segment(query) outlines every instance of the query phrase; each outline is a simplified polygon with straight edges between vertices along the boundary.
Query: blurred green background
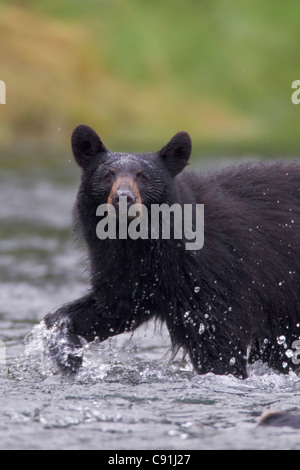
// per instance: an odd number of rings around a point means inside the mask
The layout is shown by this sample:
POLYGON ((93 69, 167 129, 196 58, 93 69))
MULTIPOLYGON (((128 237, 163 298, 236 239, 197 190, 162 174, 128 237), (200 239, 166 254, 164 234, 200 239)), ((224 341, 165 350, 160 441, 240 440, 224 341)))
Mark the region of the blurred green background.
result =
POLYGON ((0 105, 0 158, 2 167, 37 165, 53 165, 70 159, 70 135, 75 125, 85 122, 98 131, 107 147, 119 151, 147 151, 160 149, 176 131, 185 130, 191 134, 194 146, 193 158, 227 156, 258 155, 264 157, 298 157, 300 147, 300 107, 291 103, 291 83, 300 77, 300 30, 299 3, 295 1, 269 0, 84 0, 1 0, 0 5, 0 79, 6 82, 6 105, 0 105))

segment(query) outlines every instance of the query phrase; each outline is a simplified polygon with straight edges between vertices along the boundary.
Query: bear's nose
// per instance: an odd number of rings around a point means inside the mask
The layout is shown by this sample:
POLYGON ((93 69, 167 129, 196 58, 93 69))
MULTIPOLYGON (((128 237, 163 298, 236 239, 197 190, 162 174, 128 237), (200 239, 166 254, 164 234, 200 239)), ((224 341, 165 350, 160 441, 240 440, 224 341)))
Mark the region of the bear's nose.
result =
POLYGON ((136 199, 133 193, 128 189, 129 190, 118 190, 114 196, 112 202, 112 203, 118 212, 124 203, 123 208, 127 207, 127 211, 136 201, 136 199))

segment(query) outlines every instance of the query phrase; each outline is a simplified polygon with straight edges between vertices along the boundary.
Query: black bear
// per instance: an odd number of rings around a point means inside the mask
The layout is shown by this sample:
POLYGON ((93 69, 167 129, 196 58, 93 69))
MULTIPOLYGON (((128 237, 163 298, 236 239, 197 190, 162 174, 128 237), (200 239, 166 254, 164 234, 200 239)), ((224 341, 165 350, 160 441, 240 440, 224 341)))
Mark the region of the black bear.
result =
MULTIPOLYGON (((86 245, 90 264, 91 291, 85 296, 65 305, 44 317, 49 336, 47 346, 55 362, 65 371, 76 372, 82 362, 82 338, 89 342, 97 338, 102 341, 111 336, 134 329, 154 317, 166 322, 174 348, 183 348, 189 355, 195 370, 199 373, 231 374, 243 378, 247 378, 247 362, 253 362, 259 359, 283 373, 297 369, 296 350, 300 336, 300 165, 295 162, 244 163, 206 174, 197 174, 183 170, 188 162, 191 151, 191 140, 187 133, 179 132, 159 152, 141 154, 119 153, 107 150, 94 130, 82 124, 73 131, 72 147, 75 158, 83 172, 74 210, 75 231, 80 234, 86 245), (99 215, 98 208, 104 204, 114 209, 110 219, 118 227, 120 216, 119 209, 125 197, 127 213, 133 205, 140 204, 150 217, 153 206, 167 204, 182 207, 204 205, 204 246, 187 250, 185 235, 129 237, 99 237, 99 220, 108 224, 109 209, 99 215)), ((138 212, 125 220, 128 224, 136 219, 138 212)), ((196 214, 194 210, 192 218, 194 231, 196 214)), ((174 228, 175 218, 171 218, 170 226, 174 228)))

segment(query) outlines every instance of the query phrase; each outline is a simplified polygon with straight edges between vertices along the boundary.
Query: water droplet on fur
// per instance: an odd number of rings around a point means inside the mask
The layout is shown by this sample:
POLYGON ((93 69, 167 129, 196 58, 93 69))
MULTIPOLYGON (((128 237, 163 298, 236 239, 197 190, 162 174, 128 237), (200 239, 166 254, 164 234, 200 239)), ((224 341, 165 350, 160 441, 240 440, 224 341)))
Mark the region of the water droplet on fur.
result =
POLYGON ((284 335, 280 335, 282 336, 277 337, 277 343, 280 345, 284 343, 286 341, 286 337, 284 335))
POLYGON ((205 329, 205 325, 202 323, 200 323, 199 328, 199 334, 203 335, 202 334, 204 333, 205 329))
POLYGON ((184 314, 184 318, 188 318, 190 314, 190 311, 186 311, 184 314))
POLYGON ((287 349, 285 352, 285 355, 289 358, 293 356, 293 351, 291 349, 287 349))
POLYGON ((200 287, 199 286, 195 286, 194 291, 196 293, 198 293, 200 291, 200 287))
POLYGON ((234 357, 232 357, 229 362, 229 363, 231 366, 235 364, 236 360, 234 357))

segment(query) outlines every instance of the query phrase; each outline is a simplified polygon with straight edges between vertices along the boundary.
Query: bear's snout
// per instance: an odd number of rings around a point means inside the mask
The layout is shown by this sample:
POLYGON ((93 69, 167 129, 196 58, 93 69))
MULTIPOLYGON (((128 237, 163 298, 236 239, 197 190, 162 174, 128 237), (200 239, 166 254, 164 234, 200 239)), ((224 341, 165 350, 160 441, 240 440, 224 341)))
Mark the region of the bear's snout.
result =
POLYGON ((136 203, 136 199, 134 195, 130 190, 129 188, 127 189, 121 189, 116 192, 112 199, 112 203, 118 213, 120 209, 120 204, 121 198, 126 198, 127 208, 128 211, 129 207, 136 203))
MULTIPOLYGON (((112 205, 115 209, 117 217, 119 216, 120 212, 124 211, 128 211, 131 206, 142 203, 141 199, 141 195, 138 187, 136 183, 133 179, 134 178, 121 176, 115 179, 115 181, 111 188, 110 193, 108 197, 107 203, 112 205)), ((128 218, 132 218, 132 216, 128 216, 128 218)), ((137 216, 136 214, 133 218, 137 216)))

